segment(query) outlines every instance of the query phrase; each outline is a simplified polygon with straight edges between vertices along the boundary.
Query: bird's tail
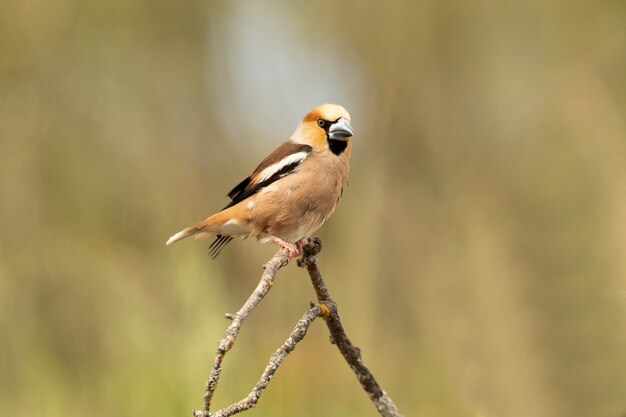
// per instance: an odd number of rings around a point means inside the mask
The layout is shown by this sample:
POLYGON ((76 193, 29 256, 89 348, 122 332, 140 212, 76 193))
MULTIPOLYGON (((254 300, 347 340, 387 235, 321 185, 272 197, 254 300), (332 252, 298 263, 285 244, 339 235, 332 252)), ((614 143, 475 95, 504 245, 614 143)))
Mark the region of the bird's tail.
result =
POLYGON ((167 240, 166 245, 169 245, 176 242, 177 241, 187 237, 195 234, 199 232, 199 230, 197 226, 193 226, 184 229, 181 231, 173 235, 167 240))
POLYGON ((169 245, 187 237, 194 235, 199 238, 204 237, 210 234, 216 233, 223 222, 221 221, 220 216, 214 215, 205 220, 193 226, 188 227, 173 235, 167 240, 166 245, 169 245))

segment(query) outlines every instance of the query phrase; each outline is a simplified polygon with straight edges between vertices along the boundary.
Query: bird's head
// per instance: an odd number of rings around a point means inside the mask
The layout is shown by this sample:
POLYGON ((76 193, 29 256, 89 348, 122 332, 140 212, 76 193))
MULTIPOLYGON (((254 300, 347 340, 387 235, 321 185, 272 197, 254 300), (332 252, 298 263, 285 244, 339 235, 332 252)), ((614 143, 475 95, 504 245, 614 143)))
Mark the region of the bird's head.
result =
POLYGON ((341 154, 348 146, 353 134, 353 130, 350 124, 350 115, 341 105, 331 104, 323 104, 306 114, 301 122, 290 138, 295 142, 311 145, 315 149, 323 149, 327 147, 337 155, 341 154))

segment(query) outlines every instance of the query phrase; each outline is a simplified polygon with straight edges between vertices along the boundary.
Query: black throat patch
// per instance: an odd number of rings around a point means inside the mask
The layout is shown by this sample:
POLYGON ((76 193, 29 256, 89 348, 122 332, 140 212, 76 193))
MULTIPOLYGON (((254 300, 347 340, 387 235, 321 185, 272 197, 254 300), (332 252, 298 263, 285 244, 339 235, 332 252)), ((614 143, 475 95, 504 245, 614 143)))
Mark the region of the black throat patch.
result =
POLYGON ((344 152, 348 144, 348 140, 336 140, 328 139, 329 149, 330 147, 331 152, 335 154, 335 155, 339 155, 343 152, 344 152))

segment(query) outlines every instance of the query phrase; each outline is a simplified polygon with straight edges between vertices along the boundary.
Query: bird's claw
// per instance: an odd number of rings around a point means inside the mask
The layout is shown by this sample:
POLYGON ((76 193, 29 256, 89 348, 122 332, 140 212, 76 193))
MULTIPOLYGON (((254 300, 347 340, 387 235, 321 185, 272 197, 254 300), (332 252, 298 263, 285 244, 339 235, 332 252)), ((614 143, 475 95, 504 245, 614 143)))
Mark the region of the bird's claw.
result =
POLYGON ((298 257, 303 254, 303 248, 302 243, 303 242, 299 241, 294 244, 285 241, 275 236, 269 235, 270 238, 279 245, 281 249, 287 249, 288 253, 288 257, 289 259, 293 258, 298 257))

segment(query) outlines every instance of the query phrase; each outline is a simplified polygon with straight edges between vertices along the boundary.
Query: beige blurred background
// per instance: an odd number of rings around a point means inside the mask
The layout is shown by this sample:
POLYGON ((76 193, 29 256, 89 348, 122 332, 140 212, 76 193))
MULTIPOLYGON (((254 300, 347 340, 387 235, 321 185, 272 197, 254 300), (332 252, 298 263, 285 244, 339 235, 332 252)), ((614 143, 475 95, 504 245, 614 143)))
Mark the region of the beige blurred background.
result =
MULTIPOLYGON (((231 243, 215 262, 206 257, 208 242, 187 241, 165 248, 168 235, 224 206, 224 194, 295 128, 303 113, 324 102, 342 103, 351 113, 356 132, 350 184, 334 215, 319 233, 325 244, 320 263, 350 336, 362 349, 365 361, 406 416, 477 417, 623 417, 626 412, 626 6, 623 1, 397 1, 393 2, 189 1, 7 1, 0 4, 0 416, 186 416, 199 406, 216 343, 227 323, 222 314, 235 311, 252 290, 266 261, 277 247, 249 241, 231 243)), ((284 364, 260 402, 247 416, 377 416, 376 412, 319 322, 284 364)), ((305 273, 293 264, 281 272, 271 293, 248 321, 226 363, 214 404, 221 407, 245 396, 314 295, 305 273)))

